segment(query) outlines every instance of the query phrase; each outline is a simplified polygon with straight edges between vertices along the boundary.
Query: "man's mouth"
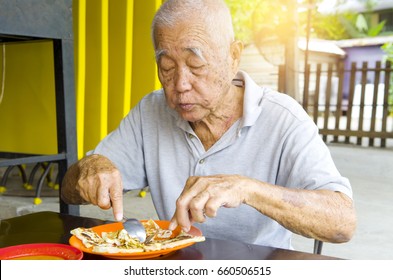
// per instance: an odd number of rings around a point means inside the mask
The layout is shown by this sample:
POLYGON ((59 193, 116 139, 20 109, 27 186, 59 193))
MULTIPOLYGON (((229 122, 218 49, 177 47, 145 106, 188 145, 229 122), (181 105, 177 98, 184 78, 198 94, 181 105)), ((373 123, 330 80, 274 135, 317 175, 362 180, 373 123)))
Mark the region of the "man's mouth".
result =
POLYGON ((180 109, 184 111, 191 111, 193 109, 194 105, 195 104, 187 103, 182 103, 180 104, 179 105, 180 109))

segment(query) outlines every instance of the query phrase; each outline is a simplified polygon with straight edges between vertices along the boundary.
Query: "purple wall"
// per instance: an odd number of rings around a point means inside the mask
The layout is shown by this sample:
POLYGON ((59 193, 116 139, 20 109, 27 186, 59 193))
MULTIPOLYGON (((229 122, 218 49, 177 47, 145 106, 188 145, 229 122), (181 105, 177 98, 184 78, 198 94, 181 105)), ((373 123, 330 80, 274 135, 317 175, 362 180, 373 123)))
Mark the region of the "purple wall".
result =
MULTIPOLYGON (((346 53, 347 55, 344 61, 345 65, 346 74, 344 80, 344 88, 343 90, 344 98, 347 99, 349 92, 350 75, 349 73, 351 66, 351 62, 356 62, 356 66, 358 69, 362 67, 362 62, 368 62, 368 68, 375 68, 376 61, 382 61, 385 54, 381 49, 381 45, 376 45, 372 46, 367 46, 345 47, 341 47, 346 53)), ((374 72, 367 72, 367 83, 374 83, 374 72)), ((361 83, 361 73, 357 73, 356 78, 356 84, 361 83)), ((384 74, 385 73, 381 72, 380 79, 380 83, 383 83, 384 79, 384 74)))

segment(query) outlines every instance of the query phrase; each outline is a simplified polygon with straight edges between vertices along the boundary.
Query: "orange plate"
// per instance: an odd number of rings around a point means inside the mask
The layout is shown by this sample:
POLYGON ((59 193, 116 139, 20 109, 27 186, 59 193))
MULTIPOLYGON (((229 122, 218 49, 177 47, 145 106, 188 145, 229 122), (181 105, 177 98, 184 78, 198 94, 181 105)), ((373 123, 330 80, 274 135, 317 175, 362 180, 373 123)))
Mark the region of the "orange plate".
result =
POLYGON ((63 260, 78 260, 82 259, 83 255, 82 251, 69 245, 52 243, 34 243, 30 244, 27 244, 11 246, 0 249, 0 260, 6 260, 27 259, 31 260, 35 259, 48 260, 54 259, 63 260))
MULTIPOLYGON (((145 252, 127 253, 105 253, 93 252, 91 248, 86 248, 81 241, 76 236, 72 236, 69 240, 69 243, 76 248, 84 252, 92 254, 99 255, 109 258, 116 259, 147 259, 159 257, 192 245, 196 242, 192 242, 185 244, 172 248, 154 251, 145 252)), ((98 233, 100 236, 102 232, 111 232, 119 230, 123 228, 122 222, 117 223, 106 224, 90 228, 98 233)), ((167 229, 169 225, 170 221, 154 220, 162 229, 167 229)), ((192 226, 189 234, 197 236, 201 236, 202 232, 197 228, 192 226)), ((175 231, 174 229, 172 236, 175 236, 179 234, 180 230, 178 227, 175 231)))

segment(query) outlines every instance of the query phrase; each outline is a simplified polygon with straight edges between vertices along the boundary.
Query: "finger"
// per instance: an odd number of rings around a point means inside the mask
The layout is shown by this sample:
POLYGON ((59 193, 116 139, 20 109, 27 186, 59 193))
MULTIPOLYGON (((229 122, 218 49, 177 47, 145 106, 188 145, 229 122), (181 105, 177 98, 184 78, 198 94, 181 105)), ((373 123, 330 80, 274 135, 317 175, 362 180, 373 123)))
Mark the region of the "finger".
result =
POLYGON ((168 227, 168 229, 173 231, 174 230, 176 229, 178 225, 175 215, 172 217, 172 218, 168 227))
POLYGON ((205 213, 205 207, 210 197, 209 193, 207 192, 202 192, 193 198, 190 202, 190 208, 189 213, 193 221, 198 222, 200 223, 205 222, 206 218, 205 213))
POLYGON ((188 201, 186 204, 185 202, 178 199, 177 203, 175 204, 177 205, 176 210, 174 215, 174 219, 176 220, 177 225, 181 227, 183 231, 187 232, 190 230, 191 224, 192 223, 190 219, 189 211, 188 206, 188 201))
POLYGON ((176 210, 172 219, 171 223, 173 228, 175 228, 175 225, 180 226, 182 230, 187 232, 190 230, 191 226, 194 221, 190 212, 190 207, 189 205, 191 201, 200 191, 198 187, 199 177, 189 177, 180 196, 179 197, 176 202, 176 210))
POLYGON ((120 221, 123 219, 123 189, 121 185, 118 187, 111 189, 110 196, 110 198, 112 206, 113 213, 115 220, 120 221))
POLYGON ((176 209, 174 214, 171 220, 170 227, 171 230, 175 229, 179 225, 184 231, 188 232, 190 228, 191 224, 189 212, 189 203, 194 195, 195 194, 191 194, 188 190, 187 183, 182 193, 176 201, 176 209))
MULTIPOLYGON (((174 216, 172 217, 170 223, 168 227, 169 230, 174 230, 179 226, 180 226, 178 222, 177 223, 176 215, 172 215, 174 216)), ((196 222, 191 216, 189 212, 189 217, 190 225, 192 225, 192 224, 196 222)), ((191 228, 191 226, 189 228, 185 227, 182 227, 182 230, 186 232, 188 232, 191 228)))
POLYGON ((225 203, 222 199, 218 197, 214 197, 214 198, 209 199, 206 204, 204 209, 205 211, 205 215, 211 218, 216 217, 218 209, 223 206, 225 205, 225 203))
POLYGON ((101 208, 106 210, 111 208, 111 201, 109 193, 109 189, 105 188, 98 188, 97 187, 95 197, 96 195, 96 202, 95 204, 101 208))

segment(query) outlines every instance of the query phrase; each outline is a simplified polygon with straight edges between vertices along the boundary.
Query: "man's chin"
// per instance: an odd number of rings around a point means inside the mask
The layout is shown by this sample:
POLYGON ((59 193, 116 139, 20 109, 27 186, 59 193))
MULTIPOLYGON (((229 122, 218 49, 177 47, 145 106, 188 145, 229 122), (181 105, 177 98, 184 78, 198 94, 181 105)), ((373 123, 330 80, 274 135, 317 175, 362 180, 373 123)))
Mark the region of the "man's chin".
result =
POLYGON ((186 112, 182 111, 183 112, 178 112, 180 117, 184 120, 188 122, 192 122, 190 123, 196 122, 201 120, 202 119, 198 117, 194 114, 190 112, 186 112))

